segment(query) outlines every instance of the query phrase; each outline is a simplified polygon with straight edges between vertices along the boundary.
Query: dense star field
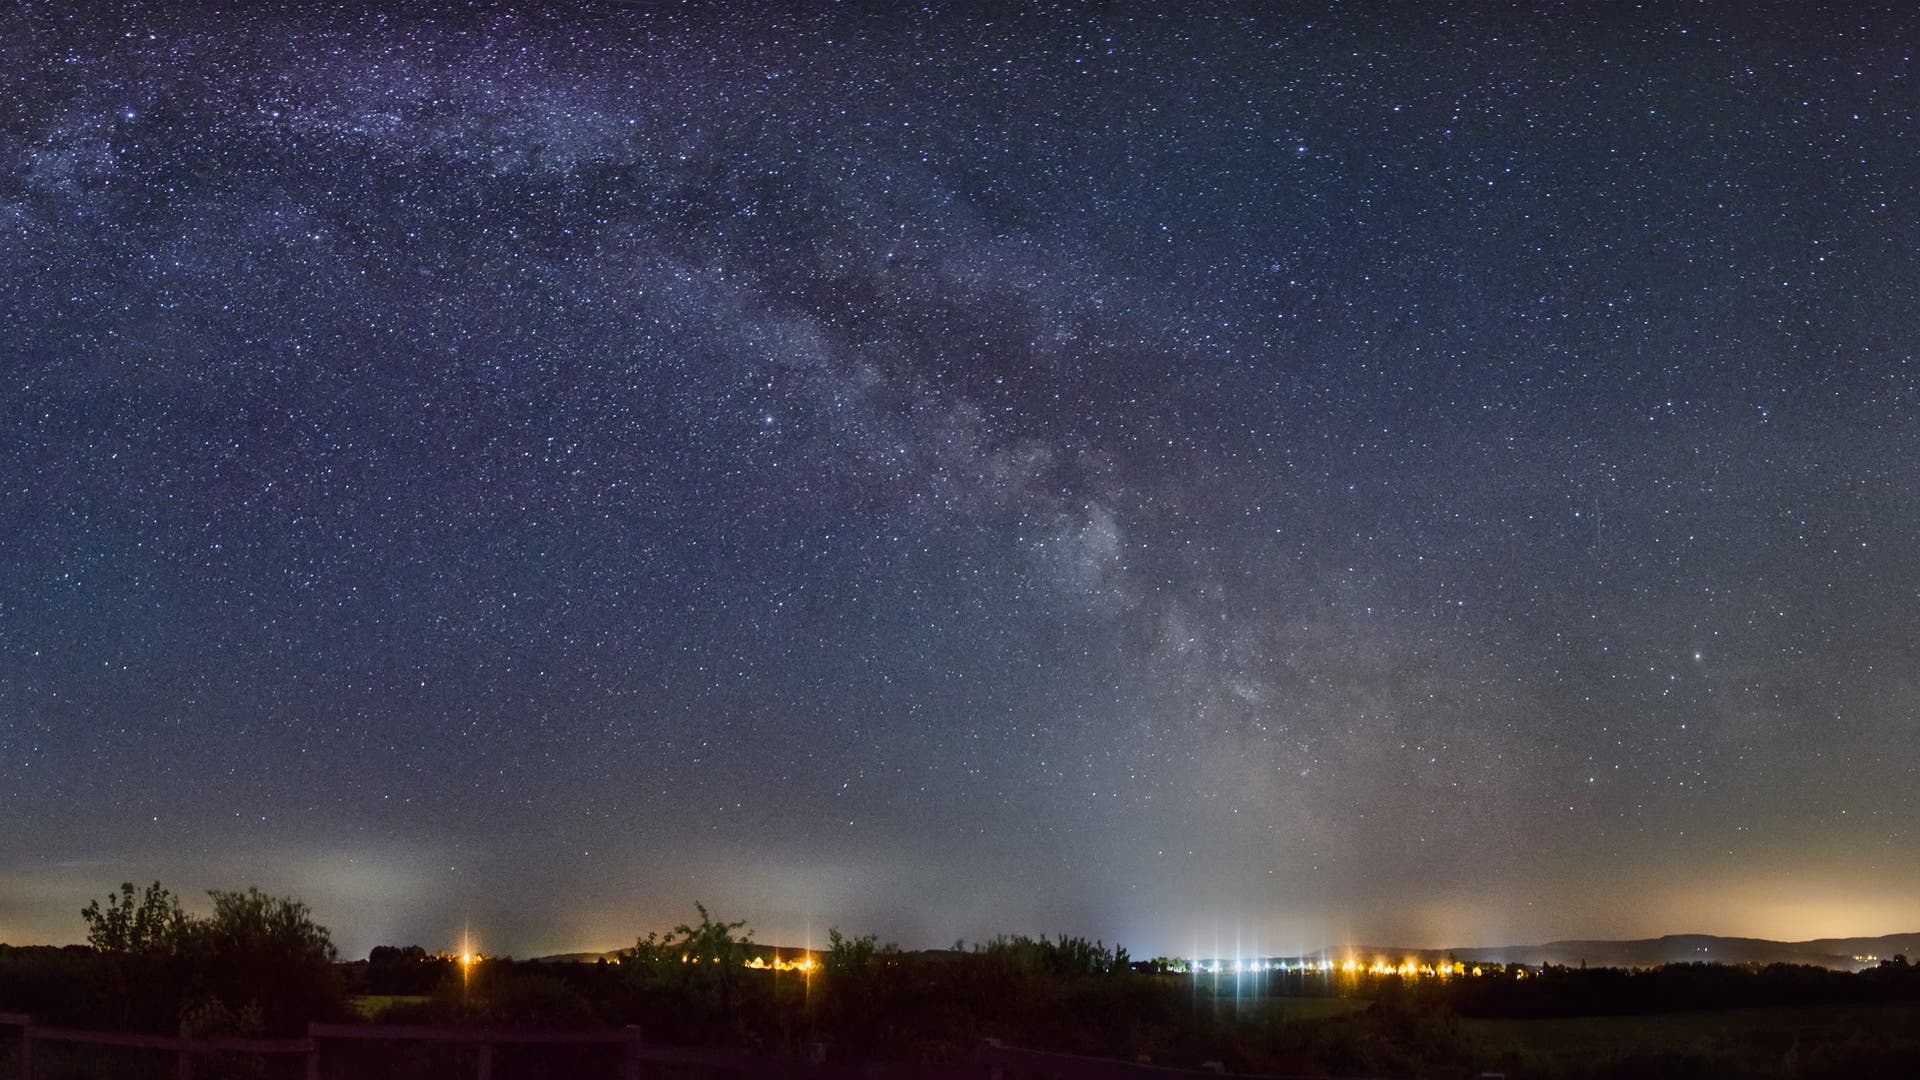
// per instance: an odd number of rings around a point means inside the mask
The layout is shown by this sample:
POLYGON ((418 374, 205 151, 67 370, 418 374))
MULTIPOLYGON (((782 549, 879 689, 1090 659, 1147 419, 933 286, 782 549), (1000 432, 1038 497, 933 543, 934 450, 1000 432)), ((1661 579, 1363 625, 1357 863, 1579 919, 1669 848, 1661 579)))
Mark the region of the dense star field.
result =
POLYGON ((489 952, 619 946, 707 905, 780 943, 842 927, 929 946, 1003 930, 1084 932, 1152 953, 1363 942, 1440 945, 1693 930, 1784 937, 1910 930, 1920 877, 1920 360, 1920 98, 1910 17, 1814 11, 1448 9, 999 5, 993 13, 652 4, 363 10, 249 3, 202 10, 64 1, 15 7, 0 34, 0 941, 77 940, 80 905, 126 877, 197 891, 254 884, 307 898, 349 954, 380 942, 450 944, 467 918, 489 952))

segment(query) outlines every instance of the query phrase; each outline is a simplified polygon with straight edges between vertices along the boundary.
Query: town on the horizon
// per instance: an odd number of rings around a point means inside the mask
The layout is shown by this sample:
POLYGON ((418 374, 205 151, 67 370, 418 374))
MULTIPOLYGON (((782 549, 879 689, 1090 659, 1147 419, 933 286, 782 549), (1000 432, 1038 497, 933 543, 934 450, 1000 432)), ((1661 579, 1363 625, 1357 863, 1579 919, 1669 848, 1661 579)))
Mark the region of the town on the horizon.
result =
MULTIPOLYGON (((1634 939, 1567 939, 1529 945, 1457 946, 1442 948, 1367 945, 1328 946, 1295 953, 1196 950, 1189 955, 1130 960, 1136 969, 1193 975, 1367 974, 1441 978, 1477 975, 1514 966, 1535 968, 1569 964, 1651 969, 1668 963, 1809 964, 1840 970, 1866 970, 1896 955, 1920 957, 1920 931, 1910 933, 1835 937, 1790 941, 1693 933, 1634 939)), ((781 970, 808 970, 826 951, 812 946, 754 942, 748 966, 781 970)), ((572 951, 528 957, 528 963, 618 963, 622 949, 572 951)), ((906 949, 914 955, 936 957, 966 952, 964 941, 954 947, 906 949)), ((465 945, 436 956, 478 960, 492 958, 465 945)))

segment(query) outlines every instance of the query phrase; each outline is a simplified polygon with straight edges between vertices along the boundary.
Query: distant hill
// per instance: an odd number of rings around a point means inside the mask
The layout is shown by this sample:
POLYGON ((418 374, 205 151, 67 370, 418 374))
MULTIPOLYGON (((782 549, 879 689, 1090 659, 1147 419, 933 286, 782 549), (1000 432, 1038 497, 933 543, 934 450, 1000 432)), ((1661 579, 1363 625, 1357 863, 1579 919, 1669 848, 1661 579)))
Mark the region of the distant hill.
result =
POLYGON ((611 961, 618 955, 615 950, 605 952, 577 952, 557 954, 532 958, 527 962, 536 963, 596 963, 603 959, 611 961))
POLYGON ((1879 960, 1898 954, 1920 959, 1920 932, 1869 937, 1831 938, 1792 942, 1698 934, 1669 935, 1651 939, 1616 941, 1566 940, 1530 946, 1511 946, 1494 949, 1453 949, 1460 957, 1532 964, 1547 963, 1575 965, 1583 961, 1595 966, 1648 966, 1676 962, 1714 962, 1734 964, 1796 963, 1850 970, 1873 966, 1879 960))
MULTIPOLYGON (((1899 953, 1920 962, 1920 931, 1871 937, 1830 938, 1793 942, 1699 934, 1682 934, 1635 940, 1560 940, 1540 944, 1442 949, 1411 949, 1365 945, 1352 947, 1352 957, 1437 960, 1450 954, 1463 961, 1487 963, 1558 964, 1571 966, 1646 967, 1679 962, 1746 964, 1792 963, 1846 970, 1863 969, 1899 953)), ((1316 955, 1339 961, 1350 955, 1345 949, 1332 949, 1316 955)))

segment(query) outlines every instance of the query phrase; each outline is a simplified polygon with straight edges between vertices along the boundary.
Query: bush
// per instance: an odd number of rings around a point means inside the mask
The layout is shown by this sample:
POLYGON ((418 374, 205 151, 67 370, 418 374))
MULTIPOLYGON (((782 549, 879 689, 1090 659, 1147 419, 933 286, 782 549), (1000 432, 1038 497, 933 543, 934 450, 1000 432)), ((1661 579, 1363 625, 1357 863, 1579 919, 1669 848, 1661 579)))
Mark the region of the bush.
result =
POLYGON ((117 1027, 168 1032, 188 1030, 195 1034, 273 1035, 301 1033, 308 1021, 336 1019, 346 1014, 345 988, 334 966, 338 956, 326 928, 316 923, 305 903, 249 889, 243 892, 213 891, 214 912, 200 919, 183 912, 176 898, 156 882, 137 896, 131 883, 81 912, 89 926, 89 941, 103 962, 98 1020, 117 1027))
POLYGON ((193 951, 196 959, 195 1004, 219 1003, 241 1016, 249 1006, 256 1010, 263 1035, 301 1033, 309 1020, 334 1020, 345 1014, 345 989, 334 965, 338 958, 328 930, 314 921, 307 906, 301 901, 270 896, 253 887, 243 892, 212 891, 213 916, 195 923, 193 951))

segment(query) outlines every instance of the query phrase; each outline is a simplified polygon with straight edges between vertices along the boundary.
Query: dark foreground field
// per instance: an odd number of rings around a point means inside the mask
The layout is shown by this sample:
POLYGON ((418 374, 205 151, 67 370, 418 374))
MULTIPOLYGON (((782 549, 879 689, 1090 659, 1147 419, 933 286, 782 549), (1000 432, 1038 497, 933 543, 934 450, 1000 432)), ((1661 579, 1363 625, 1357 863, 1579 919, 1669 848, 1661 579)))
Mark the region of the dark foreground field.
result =
MULTIPOLYGON (((1221 1013, 1237 1013, 1237 1021, 1211 1025, 1222 1046, 1233 1046, 1225 1065, 1236 1070, 1284 1070, 1286 1075, 1466 1078, 1493 1072, 1515 1079, 1570 1080, 1727 1077, 1736 1080, 1784 1080, 1788 1078, 1908 1078, 1920 1075, 1920 1001, 1533 1019, 1460 1019, 1447 1014, 1402 1014, 1363 1000, 1334 998, 1244 1000, 1221 1013)), ((470 1047, 358 1047, 329 1059, 323 1078, 378 1077, 400 1080, 467 1080, 477 1075, 477 1056, 470 1047)), ((172 1056, 123 1049, 43 1046, 34 1075, 41 1080, 78 1080, 91 1077, 162 1080, 177 1077, 172 1056)), ((617 1056, 596 1050, 524 1048, 500 1053, 491 1073, 498 1080, 526 1077, 614 1077, 621 1076, 617 1056)), ((204 1060, 195 1074, 200 1080, 294 1080, 305 1077, 298 1059, 230 1057, 204 1060)), ((905 1078, 920 1069, 949 1078, 958 1075, 937 1063, 885 1065, 876 1075, 905 1078)), ((0 1079, 20 1076, 18 1042, 0 1040, 0 1079)), ((655 1067, 645 1074, 654 1080, 722 1076, 711 1069, 655 1067)), ((882 1049, 870 1065, 890 1057, 882 1049)))
POLYGON ((1901 1002, 1674 1012, 1640 1015, 1514 1020, 1464 1020, 1465 1031, 1499 1059, 1513 1064, 1512 1076, 1587 1077, 1920 1077, 1920 1002, 1901 1002))

